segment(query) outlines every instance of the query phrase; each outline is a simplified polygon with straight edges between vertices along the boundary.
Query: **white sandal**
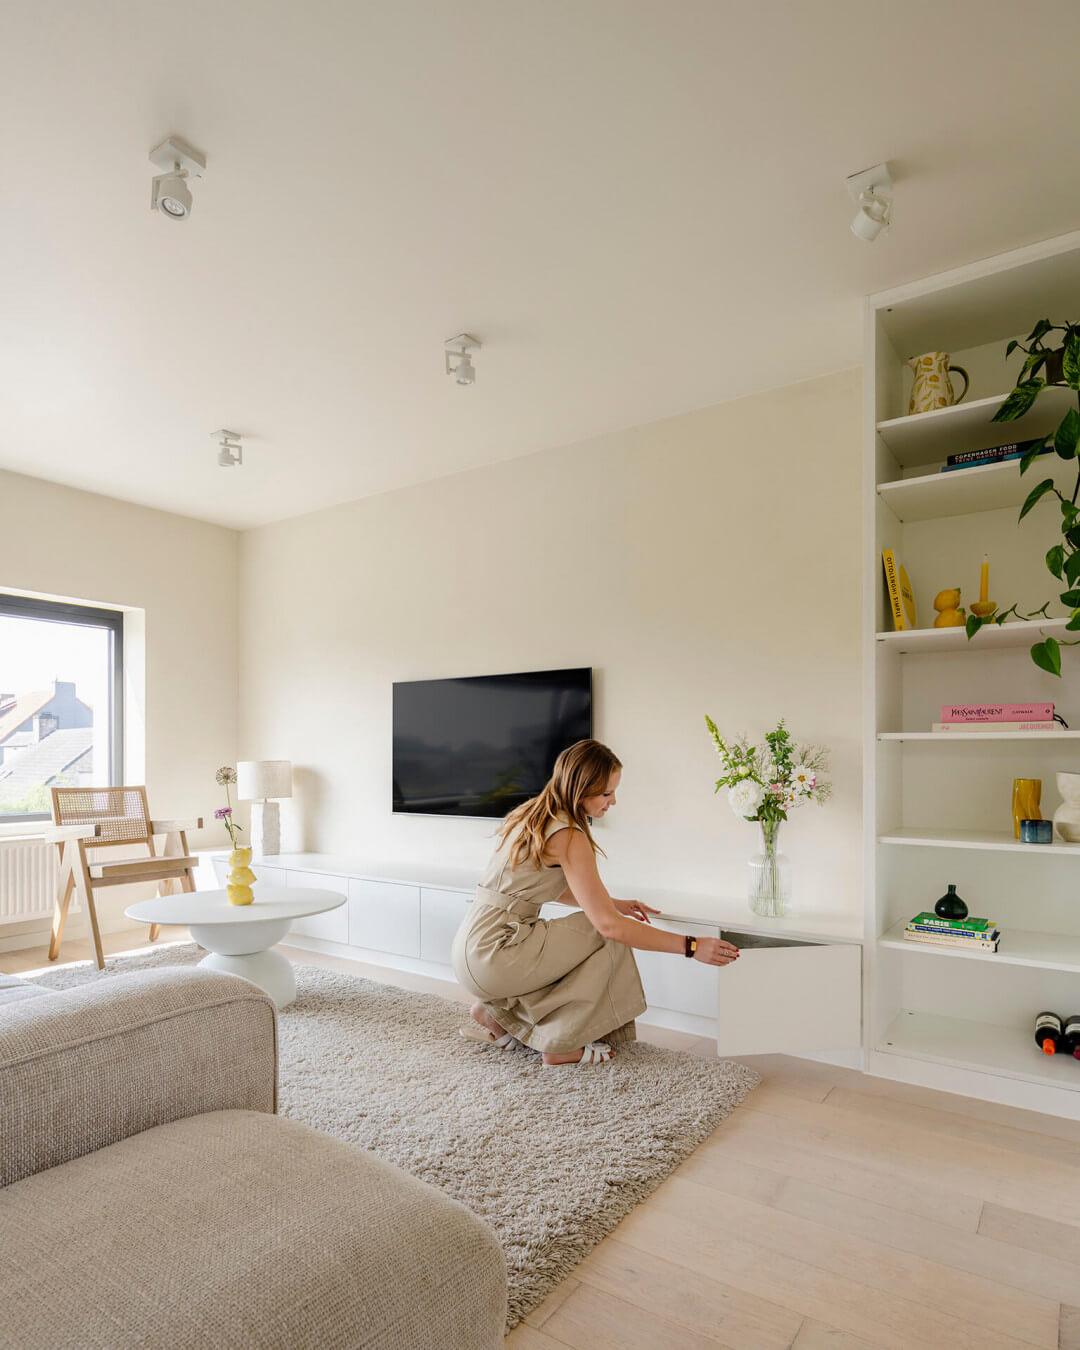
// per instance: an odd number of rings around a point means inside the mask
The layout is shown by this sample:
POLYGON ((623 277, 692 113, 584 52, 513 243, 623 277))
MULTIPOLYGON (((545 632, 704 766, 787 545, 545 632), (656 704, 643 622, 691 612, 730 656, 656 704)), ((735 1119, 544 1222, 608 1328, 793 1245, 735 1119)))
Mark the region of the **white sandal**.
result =
POLYGON ((614 1051, 609 1044, 602 1042, 595 1042, 585 1045, 580 1060, 548 1065, 544 1067, 575 1067, 609 1062, 614 1056, 614 1051))
POLYGON ((488 1029, 477 1024, 471 1027, 465 1027, 459 1028, 459 1035, 467 1041, 483 1046, 505 1049, 515 1046, 528 1049, 525 1045, 508 1031, 498 1038, 488 1029))

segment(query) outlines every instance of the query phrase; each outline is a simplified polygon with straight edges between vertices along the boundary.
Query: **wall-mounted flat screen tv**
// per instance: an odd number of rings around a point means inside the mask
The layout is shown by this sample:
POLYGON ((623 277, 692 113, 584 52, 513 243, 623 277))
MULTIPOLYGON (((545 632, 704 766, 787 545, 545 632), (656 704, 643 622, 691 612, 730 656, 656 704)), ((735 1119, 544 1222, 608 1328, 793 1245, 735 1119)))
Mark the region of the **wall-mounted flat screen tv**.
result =
POLYGON ((592 735, 592 668, 578 668, 524 673, 395 683, 393 687, 393 812, 497 818, 538 793, 550 777, 556 757, 565 747, 592 735))

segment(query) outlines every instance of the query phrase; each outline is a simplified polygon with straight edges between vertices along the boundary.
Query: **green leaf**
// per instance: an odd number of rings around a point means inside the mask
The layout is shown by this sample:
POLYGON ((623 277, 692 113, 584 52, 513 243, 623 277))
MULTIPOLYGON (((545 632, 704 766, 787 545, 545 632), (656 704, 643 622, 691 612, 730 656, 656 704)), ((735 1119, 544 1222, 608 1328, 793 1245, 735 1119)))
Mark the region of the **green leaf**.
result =
POLYGON ((1019 345, 1018 340, 1012 340, 1008 343, 1005 355, 1007 359, 1019 345))
POLYGON ((1080 390, 1080 330, 1070 328, 1064 341, 1063 372, 1066 383, 1075 390, 1080 390))
POLYGON ((1080 631, 1080 609, 1074 610, 1070 619, 1066 626, 1067 631, 1080 631))
POLYGON ((1023 505, 1018 518, 1020 521, 1029 512, 1046 493, 1053 490, 1055 486, 1053 479, 1044 479, 1031 492, 1023 505))
POLYGON ((1070 586, 1074 586, 1080 577, 1080 552, 1074 552, 1064 561, 1063 568, 1064 578, 1070 586))
POLYGON ((1038 667, 1052 674, 1060 677, 1061 669, 1061 662, 1060 647, 1057 641, 1052 638, 1048 638, 1044 641, 1033 645, 1030 650, 1030 654, 1033 661, 1038 667))
POLYGON ((1066 605, 1069 609, 1080 607, 1080 588, 1074 588, 1060 594, 1059 598, 1062 604, 1066 605))
POLYGON ((1040 378, 1036 378, 1019 383, 1004 401, 992 419, 995 422, 1015 420, 1025 414, 1031 407, 1041 389, 1045 387, 1045 381, 1040 378))
POLYGON ((1080 442, 1080 413, 1074 408, 1070 408, 1057 429, 1054 439, 1055 451, 1060 458, 1067 460, 1076 457, 1078 440, 1080 442))
POLYGON ((1080 526, 1064 529, 1064 538, 1074 548, 1080 549, 1080 526))
POLYGON ((1037 439, 1031 443, 1029 450, 1025 452, 1020 461, 1020 473, 1022 476, 1041 453, 1045 446, 1045 441, 1037 439))
POLYGON ((965 627, 968 640, 970 641, 979 630, 983 624, 984 620, 976 615, 969 615, 966 620, 965 627))
POLYGON ((1053 326, 1048 318, 1044 318, 1037 323, 1030 334, 1027 339, 1028 343, 1039 341, 1053 326))
MULTIPOLYGON (((1045 559, 1048 571, 1059 580, 1063 580, 1064 548, 1061 544, 1050 547, 1045 559)), ((1080 557, 1080 553, 1072 556, 1080 557)))
POLYGON ((1028 354, 1018 375, 1017 382, 1023 381, 1027 376, 1037 374, 1039 369, 1045 364, 1047 357, 1047 352, 1036 350, 1028 354))

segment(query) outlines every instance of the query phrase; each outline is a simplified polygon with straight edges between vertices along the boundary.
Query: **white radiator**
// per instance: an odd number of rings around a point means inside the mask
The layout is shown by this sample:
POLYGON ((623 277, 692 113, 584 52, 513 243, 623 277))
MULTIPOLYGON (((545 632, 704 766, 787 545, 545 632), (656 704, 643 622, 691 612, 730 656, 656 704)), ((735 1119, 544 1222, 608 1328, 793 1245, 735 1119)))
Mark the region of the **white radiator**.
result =
POLYGON ((55 845, 47 844, 40 838, 15 837, 6 839, 0 836, 0 922, 46 917, 52 914, 57 879, 58 855, 55 845))

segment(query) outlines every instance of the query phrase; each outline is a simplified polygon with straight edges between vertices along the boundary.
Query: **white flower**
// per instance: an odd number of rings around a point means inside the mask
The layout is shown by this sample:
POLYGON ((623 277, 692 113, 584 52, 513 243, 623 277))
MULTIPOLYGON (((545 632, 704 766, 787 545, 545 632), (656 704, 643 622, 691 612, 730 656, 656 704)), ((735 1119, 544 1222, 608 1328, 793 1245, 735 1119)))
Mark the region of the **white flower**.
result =
POLYGON ((817 781, 816 773, 808 766, 799 764, 793 769, 791 777, 793 786, 798 790, 808 793, 812 791, 817 781))
POLYGON ((747 779, 730 788, 728 794, 729 804, 736 815, 742 817, 751 817, 756 814, 760 805, 764 794, 759 784, 747 779))

